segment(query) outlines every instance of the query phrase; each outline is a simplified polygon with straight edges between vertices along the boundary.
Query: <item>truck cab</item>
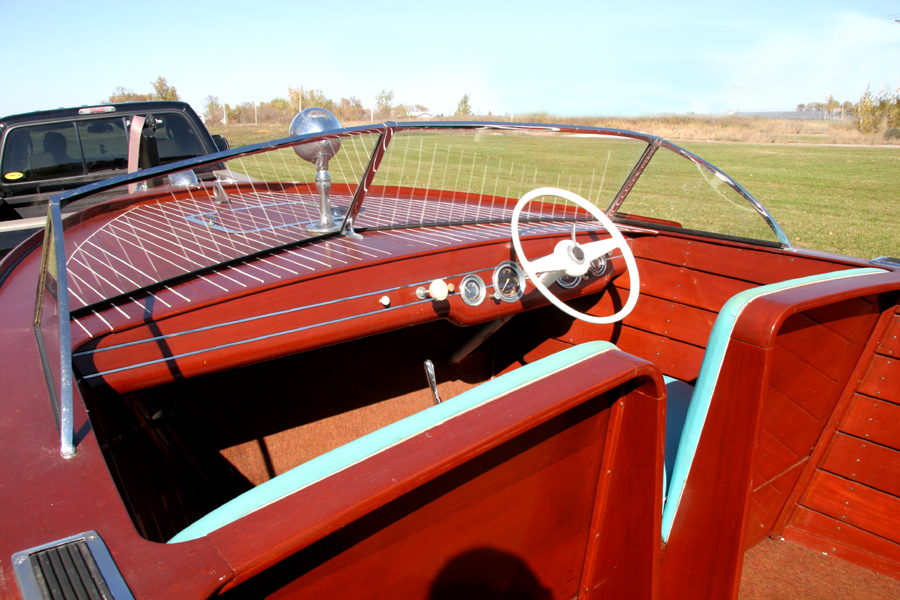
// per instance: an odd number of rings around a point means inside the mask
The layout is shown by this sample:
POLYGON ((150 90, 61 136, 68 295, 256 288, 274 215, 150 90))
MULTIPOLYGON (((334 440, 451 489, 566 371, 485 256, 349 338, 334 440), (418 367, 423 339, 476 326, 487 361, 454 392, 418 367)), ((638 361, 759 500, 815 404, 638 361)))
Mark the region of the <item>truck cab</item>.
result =
MULTIPOLYGON (((30 222, 46 215, 46 203, 51 195, 96 181, 124 174, 129 170, 129 141, 134 117, 139 116, 145 119, 141 132, 140 158, 134 164, 140 169, 178 161, 227 149, 228 145, 224 137, 211 135, 188 103, 173 101, 154 101, 110 104, 42 111, 9 116, 0 119, 0 221, 16 223, 0 223, 0 237, 0 252, 17 244, 41 224, 30 222)), ((72 212, 85 207, 77 203, 67 208, 72 212)))

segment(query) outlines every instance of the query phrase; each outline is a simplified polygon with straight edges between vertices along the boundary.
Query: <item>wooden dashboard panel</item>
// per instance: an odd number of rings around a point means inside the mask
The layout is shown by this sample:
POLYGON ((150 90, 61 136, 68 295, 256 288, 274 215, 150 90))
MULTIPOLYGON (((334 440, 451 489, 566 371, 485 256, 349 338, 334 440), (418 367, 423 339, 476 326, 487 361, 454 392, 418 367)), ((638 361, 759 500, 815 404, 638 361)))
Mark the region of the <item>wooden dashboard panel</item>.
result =
MULTIPOLYGON (((442 318, 460 325, 476 325, 549 303, 532 285, 526 285, 526 293, 520 300, 511 303, 491 298, 493 268, 512 257, 511 245, 506 240, 484 245, 414 255, 404 259, 366 265, 316 277, 299 280, 213 304, 201 303, 191 310, 174 310, 170 317, 161 315, 82 343, 74 352, 74 362, 82 379, 90 385, 107 385, 121 393, 147 388, 179 378, 200 375, 442 318), (488 297, 478 307, 465 304, 458 291, 464 275, 477 273, 488 287, 488 297), (446 300, 419 299, 415 290, 441 278, 456 289, 446 300)), ((554 291, 564 299, 603 291, 616 271, 610 268, 604 276, 591 278, 570 291, 554 285, 554 291)), ((549 253, 558 238, 528 239, 525 250, 534 257, 549 253)))

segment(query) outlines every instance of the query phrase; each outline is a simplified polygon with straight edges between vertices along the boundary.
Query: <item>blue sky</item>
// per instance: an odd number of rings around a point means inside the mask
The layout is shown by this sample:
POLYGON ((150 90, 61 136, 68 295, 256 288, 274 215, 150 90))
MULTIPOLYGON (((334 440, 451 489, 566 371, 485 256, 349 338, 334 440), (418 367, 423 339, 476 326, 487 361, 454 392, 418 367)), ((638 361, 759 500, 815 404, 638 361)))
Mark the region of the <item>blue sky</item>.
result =
POLYGON ((288 86, 320 89, 330 98, 358 96, 367 108, 381 89, 393 90, 396 102, 425 105, 433 114, 451 114, 465 92, 478 113, 504 115, 543 111, 558 115, 628 115, 793 109, 797 104, 825 100, 827 95, 855 102, 866 89, 897 91, 900 79, 900 2, 867 1, 774 2, 644 2, 553 0, 506 2, 408 2, 404 1, 234 2, 76 2, 0 0, 3 70, 0 115, 101 102, 121 86, 143 93, 151 91, 150 82, 162 75, 200 112, 205 96, 214 94, 230 104, 286 97, 288 86))

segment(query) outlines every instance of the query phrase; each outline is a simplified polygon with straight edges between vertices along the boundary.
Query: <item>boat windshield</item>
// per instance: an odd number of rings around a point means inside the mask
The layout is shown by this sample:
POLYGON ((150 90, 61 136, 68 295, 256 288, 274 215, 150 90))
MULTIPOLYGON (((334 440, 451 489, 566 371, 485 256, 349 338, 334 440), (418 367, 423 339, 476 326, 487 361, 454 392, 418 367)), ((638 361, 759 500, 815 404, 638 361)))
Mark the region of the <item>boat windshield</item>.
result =
POLYGON ((617 212, 619 219, 651 223, 668 228, 687 230, 701 234, 712 234, 732 238, 766 241, 780 245, 779 229, 765 209, 726 175, 695 156, 670 144, 664 143, 648 163, 617 212))
MULTIPOLYGON (((510 232, 495 225, 509 223, 519 198, 537 188, 560 188, 579 195, 616 220, 648 228, 684 230, 766 244, 787 245, 786 238, 766 210, 727 175, 689 153, 654 136, 610 129, 475 123, 392 123, 309 134, 203 156, 92 184, 51 198, 41 284, 35 319, 36 331, 45 349, 45 367, 52 380, 65 418, 66 387, 71 385, 70 358, 67 354, 69 316, 89 313, 98 305, 119 310, 139 292, 166 289, 183 298, 194 287, 174 284, 196 279, 215 286, 219 275, 243 287, 277 285, 277 280, 315 272, 318 266, 350 260, 327 243, 317 250, 311 243, 323 237, 341 236, 351 244, 356 236, 395 229, 434 228, 433 236, 459 235, 465 228, 494 227, 500 236, 510 232), (63 218, 62 209, 71 201, 112 192, 120 195, 63 218), (310 246, 310 253, 321 252, 319 265, 292 260, 288 252, 298 246, 310 246), (56 346, 60 348, 59 359, 47 358, 56 346)), ((549 194, 528 205, 519 220, 535 232, 546 223, 594 221, 585 211, 549 194)))
MULTIPOLYGON (((699 159, 652 136, 612 130, 586 130, 539 126, 403 125, 341 130, 331 134, 287 139, 157 168, 136 176, 115 179, 92 186, 98 193, 129 182, 130 193, 65 219, 65 244, 71 308, 74 312, 111 299, 126 299, 130 293, 252 259, 264 270, 266 254, 320 237, 387 229, 508 223, 517 199, 535 188, 552 187, 575 192, 612 216, 646 226, 682 228, 714 234, 776 242, 778 238, 766 212, 730 178, 699 159), (213 171, 215 179, 198 180, 193 171, 213 171)), ((523 221, 582 220, 589 218, 561 200, 548 198, 523 212, 523 221)), ((84 188, 61 196, 63 202, 87 195, 84 188)))

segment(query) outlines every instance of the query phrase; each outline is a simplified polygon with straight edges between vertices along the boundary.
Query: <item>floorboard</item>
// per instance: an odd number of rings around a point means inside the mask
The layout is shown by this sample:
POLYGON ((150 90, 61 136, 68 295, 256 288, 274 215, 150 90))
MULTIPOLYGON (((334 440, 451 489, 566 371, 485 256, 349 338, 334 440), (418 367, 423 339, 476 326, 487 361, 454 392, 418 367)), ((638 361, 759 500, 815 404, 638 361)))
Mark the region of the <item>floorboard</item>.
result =
POLYGON ((846 600, 897 600, 900 596, 900 582, 888 577, 825 554, 791 543, 768 538, 745 553, 739 600, 772 600, 776 599, 811 600, 831 600, 839 598, 846 600))

